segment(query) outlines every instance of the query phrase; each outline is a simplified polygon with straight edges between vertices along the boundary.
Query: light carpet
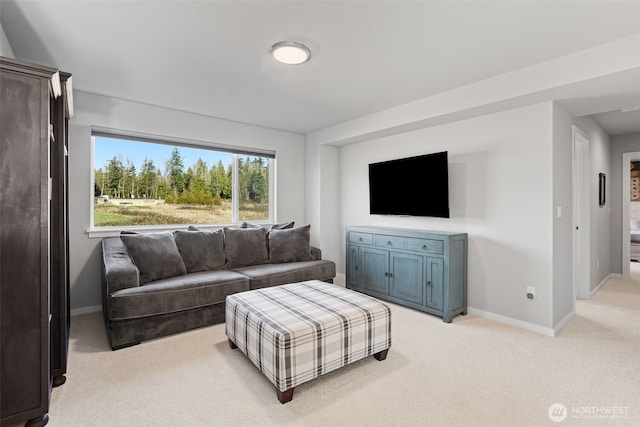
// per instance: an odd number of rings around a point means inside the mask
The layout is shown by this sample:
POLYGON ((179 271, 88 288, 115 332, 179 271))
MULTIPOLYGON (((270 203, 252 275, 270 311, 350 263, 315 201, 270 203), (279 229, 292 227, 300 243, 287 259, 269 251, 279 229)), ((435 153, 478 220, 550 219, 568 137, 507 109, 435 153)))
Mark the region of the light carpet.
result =
POLYGON ((467 426, 536 426, 555 425, 578 426, 640 426, 640 269, 635 265, 632 280, 610 279, 590 301, 577 301, 577 314, 557 337, 550 337, 473 315, 459 316, 449 325, 434 316, 392 304, 392 347, 386 360, 381 362, 370 357, 297 387, 291 402, 283 405, 278 402, 274 387, 240 351, 229 348, 222 324, 147 342, 114 352, 110 350, 100 312, 72 318, 67 384, 53 390, 49 426, 467 426), (558 423, 551 420, 549 409, 552 404, 563 404, 566 419, 558 423))

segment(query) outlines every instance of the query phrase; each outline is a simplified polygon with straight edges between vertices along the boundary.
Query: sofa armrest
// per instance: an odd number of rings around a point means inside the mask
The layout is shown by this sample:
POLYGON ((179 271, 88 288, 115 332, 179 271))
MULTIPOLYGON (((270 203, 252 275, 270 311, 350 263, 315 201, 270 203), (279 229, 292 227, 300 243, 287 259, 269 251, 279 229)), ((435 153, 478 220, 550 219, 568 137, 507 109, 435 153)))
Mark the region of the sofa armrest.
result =
POLYGON ((110 237, 102 240, 102 246, 103 256, 102 260, 103 282, 103 290, 105 299, 112 293, 121 289, 135 287, 139 286, 140 274, 138 269, 132 260, 125 245, 119 237, 110 237))
POLYGON ((310 253, 313 258, 313 260, 321 260, 322 258, 322 253, 320 249, 316 247, 311 246, 310 249, 310 253))

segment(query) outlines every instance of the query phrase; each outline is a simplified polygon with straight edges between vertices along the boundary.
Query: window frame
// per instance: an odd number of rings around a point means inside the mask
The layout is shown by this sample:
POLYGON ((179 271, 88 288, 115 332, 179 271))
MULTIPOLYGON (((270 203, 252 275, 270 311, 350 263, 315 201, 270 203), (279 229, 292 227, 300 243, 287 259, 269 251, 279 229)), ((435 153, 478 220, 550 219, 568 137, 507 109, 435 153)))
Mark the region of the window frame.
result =
POLYGON ((276 186, 275 182, 276 176, 276 151, 252 148, 172 137, 153 135, 138 132, 117 130, 92 126, 91 131, 91 154, 90 167, 91 171, 90 186, 90 228, 86 231, 90 238, 99 238, 119 235, 121 231, 151 232, 184 229, 193 224, 166 224, 154 225, 112 226, 96 227, 94 222, 95 218, 95 198, 94 194, 95 182, 95 137, 102 137, 140 142, 206 150, 230 153, 232 154, 232 217, 230 223, 216 224, 194 224, 204 229, 217 229, 226 226, 236 226, 245 220, 239 220, 240 213, 239 209, 238 188, 239 183, 238 164, 239 157, 250 156, 268 158, 269 178, 269 191, 268 218, 264 220, 252 220, 251 222, 257 224, 275 223, 276 213, 276 186))

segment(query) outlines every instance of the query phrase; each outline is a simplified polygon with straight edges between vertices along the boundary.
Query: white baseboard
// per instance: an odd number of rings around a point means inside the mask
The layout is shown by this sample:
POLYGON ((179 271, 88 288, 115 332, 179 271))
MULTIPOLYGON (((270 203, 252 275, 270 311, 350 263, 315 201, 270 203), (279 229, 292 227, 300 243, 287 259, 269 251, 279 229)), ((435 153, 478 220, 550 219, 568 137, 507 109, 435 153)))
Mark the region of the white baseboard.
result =
POLYGON ((549 328, 516 319, 477 309, 472 307, 468 307, 468 313, 472 314, 518 327, 552 337, 556 335, 554 329, 549 328))
POLYGON ((575 310, 573 310, 569 313, 555 326, 554 331, 554 336, 557 336, 562 329, 568 324, 575 314, 575 310))
POLYGON ((336 276, 333 281, 334 283, 335 284, 344 287, 346 286, 346 278, 345 274, 337 273, 336 276))
POLYGON ((590 294, 590 298, 592 298, 608 280, 612 278, 617 278, 614 276, 621 276, 618 278, 622 278, 622 276, 620 275, 616 275, 612 273, 611 273, 605 277, 591 292, 590 294))
POLYGON ((96 305, 94 306, 84 307, 73 309, 70 310, 70 314, 72 317, 74 316, 91 313, 98 312, 102 310, 102 306, 100 305, 96 305))

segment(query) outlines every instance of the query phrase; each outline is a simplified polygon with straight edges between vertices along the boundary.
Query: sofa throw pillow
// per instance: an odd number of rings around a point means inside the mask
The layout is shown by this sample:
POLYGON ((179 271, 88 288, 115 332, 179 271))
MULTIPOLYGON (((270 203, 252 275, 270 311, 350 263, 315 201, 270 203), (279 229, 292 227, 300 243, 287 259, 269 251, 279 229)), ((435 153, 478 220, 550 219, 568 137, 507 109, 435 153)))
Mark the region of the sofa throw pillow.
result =
POLYGON ((237 228, 247 229, 248 228, 259 228, 263 227, 261 225, 244 222, 241 223, 241 224, 236 227, 237 228))
POLYGON ((263 264, 268 262, 267 240, 267 231, 263 228, 251 228, 243 229, 224 227, 224 241, 226 257, 226 268, 235 268, 259 264, 263 264))
POLYGON ((289 221, 291 222, 277 224, 273 224, 268 227, 269 230, 280 230, 293 228, 295 223, 293 222, 295 221, 289 221))
POLYGON ((179 230, 174 232, 175 240, 178 249, 188 273, 219 269, 225 266, 224 242, 222 230, 210 231, 185 231, 179 230))
POLYGON ((176 245, 174 237, 171 232, 164 232, 160 233, 138 234, 122 235, 120 236, 133 260, 140 272, 140 284, 143 284, 165 278, 186 274, 186 268, 176 245))
POLYGON ((251 228, 258 228, 262 227, 268 230, 283 229, 293 228, 294 224, 294 221, 284 223, 268 224, 255 224, 243 222, 238 226, 234 228, 244 228, 242 229, 251 228))
POLYGON ((304 261, 310 261, 314 259, 310 252, 310 225, 288 229, 278 230, 271 230, 268 235, 269 247, 269 261, 272 263, 280 263, 304 261))

